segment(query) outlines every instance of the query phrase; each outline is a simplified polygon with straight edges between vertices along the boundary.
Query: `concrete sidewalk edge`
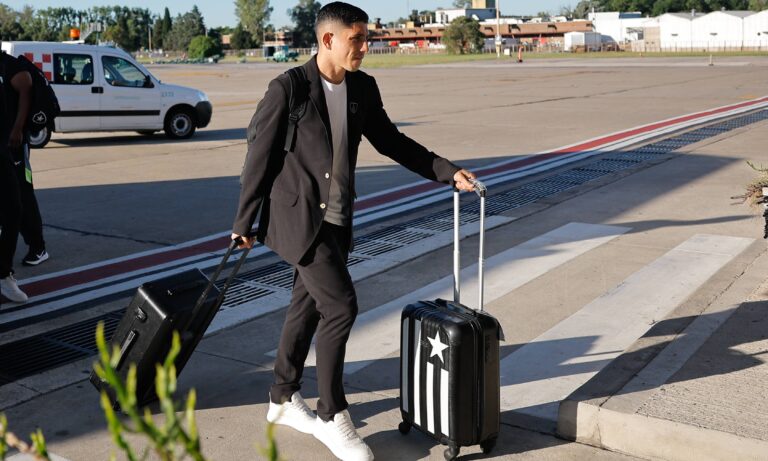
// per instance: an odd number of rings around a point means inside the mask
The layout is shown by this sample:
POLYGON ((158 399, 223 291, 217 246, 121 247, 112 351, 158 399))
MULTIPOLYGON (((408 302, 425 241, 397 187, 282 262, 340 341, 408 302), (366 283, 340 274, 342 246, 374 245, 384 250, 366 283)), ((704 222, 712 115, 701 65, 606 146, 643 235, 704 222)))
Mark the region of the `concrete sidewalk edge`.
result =
MULTIPOLYGON (((592 379, 560 403, 556 433, 564 439, 644 458, 672 461, 737 459, 742 460, 764 460, 768 449, 768 441, 743 437, 735 434, 653 417, 636 413, 651 393, 662 385, 689 361, 707 340, 718 332, 719 327, 725 323, 741 304, 755 296, 766 284, 764 275, 768 269, 768 255, 763 241, 757 241, 739 257, 741 261, 715 277, 722 279, 712 284, 726 283, 725 290, 715 295, 710 304, 692 321, 670 341, 660 348, 656 344, 656 350, 639 370, 619 367, 618 371, 607 368, 592 379), (620 376, 622 370, 626 376, 620 376)), ((630 355, 634 348, 624 353, 630 355)))
POLYGON ((726 459, 737 459, 743 461, 763 461, 768 450, 768 442, 760 440, 751 439, 732 434, 638 414, 629 414, 586 403, 566 400, 561 405, 561 413, 566 412, 576 416, 570 421, 562 421, 558 428, 560 435, 584 444, 645 458, 673 461, 720 461, 726 459))

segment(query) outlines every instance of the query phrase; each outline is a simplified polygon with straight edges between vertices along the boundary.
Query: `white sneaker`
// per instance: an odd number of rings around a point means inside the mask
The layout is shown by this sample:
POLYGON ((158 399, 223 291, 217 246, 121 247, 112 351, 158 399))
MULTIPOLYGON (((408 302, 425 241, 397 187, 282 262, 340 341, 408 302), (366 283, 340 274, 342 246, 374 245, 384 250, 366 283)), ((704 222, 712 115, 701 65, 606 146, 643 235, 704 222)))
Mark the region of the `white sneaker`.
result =
POLYGON ((16 279, 12 275, 8 275, 6 278, 0 279, 0 291, 4 297, 13 302, 20 303, 24 303, 28 301, 27 295, 18 287, 16 279))
POLYGON ((300 392, 296 392, 291 396, 291 400, 281 404, 276 404, 271 401, 271 397, 267 416, 267 420, 272 423, 289 426, 303 433, 311 434, 314 431, 316 416, 307 405, 299 393, 300 392))
POLYGON ((317 418, 314 436, 331 450, 336 457, 343 461, 374 461, 374 455, 370 449, 358 434, 353 424, 348 411, 344 409, 341 413, 337 413, 332 420, 326 422, 319 418, 317 418))

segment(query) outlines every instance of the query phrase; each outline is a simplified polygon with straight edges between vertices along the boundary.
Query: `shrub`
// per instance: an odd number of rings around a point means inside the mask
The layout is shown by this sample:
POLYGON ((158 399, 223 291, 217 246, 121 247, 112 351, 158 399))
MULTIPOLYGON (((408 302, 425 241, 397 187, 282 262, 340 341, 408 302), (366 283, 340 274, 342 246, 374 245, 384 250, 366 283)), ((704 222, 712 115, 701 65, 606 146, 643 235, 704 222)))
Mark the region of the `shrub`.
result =
POLYGON ((188 57, 191 59, 202 59, 221 54, 222 51, 221 44, 212 37, 204 36, 196 36, 191 41, 188 48, 188 57))

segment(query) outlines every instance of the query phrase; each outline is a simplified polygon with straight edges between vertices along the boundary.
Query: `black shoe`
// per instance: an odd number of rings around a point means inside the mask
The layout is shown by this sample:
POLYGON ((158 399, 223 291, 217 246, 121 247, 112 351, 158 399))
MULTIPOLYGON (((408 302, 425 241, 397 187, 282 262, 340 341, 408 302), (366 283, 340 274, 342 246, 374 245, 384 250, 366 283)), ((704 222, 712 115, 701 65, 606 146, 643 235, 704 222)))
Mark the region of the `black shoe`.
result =
POLYGON ((49 259, 49 255, 44 248, 38 252, 30 249, 27 255, 22 259, 22 264, 26 266, 36 266, 49 259))

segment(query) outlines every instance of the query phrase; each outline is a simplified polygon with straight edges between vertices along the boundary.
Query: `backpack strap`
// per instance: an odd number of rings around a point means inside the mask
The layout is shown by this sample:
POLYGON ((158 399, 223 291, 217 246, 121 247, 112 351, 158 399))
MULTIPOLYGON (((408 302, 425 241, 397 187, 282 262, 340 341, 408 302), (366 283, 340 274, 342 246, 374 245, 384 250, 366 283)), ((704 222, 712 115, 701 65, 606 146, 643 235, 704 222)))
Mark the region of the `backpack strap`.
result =
POLYGON ((296 137, 296 129, 298 122, 302 117, 306 110, 309 93, 309 82, 307 79, 304 68, 300 66, 292 68, 285 72, 290 76, 290 83, 291 87, 289 101, 289 118, 284 149, 287 152, 293 152, 295 147, 296 137))

